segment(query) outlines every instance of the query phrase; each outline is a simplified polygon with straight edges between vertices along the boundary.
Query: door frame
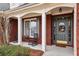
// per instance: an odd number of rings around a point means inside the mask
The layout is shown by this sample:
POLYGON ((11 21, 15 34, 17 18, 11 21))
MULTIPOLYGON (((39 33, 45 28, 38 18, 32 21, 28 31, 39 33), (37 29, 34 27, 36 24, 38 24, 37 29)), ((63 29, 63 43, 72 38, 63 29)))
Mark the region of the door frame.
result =
MULTIPOLYGON (((52 18, 51 23, 52 23, 51 26, 52 27, 54 26, 52 24, 54 24, 53 20, 54 22, 53 17, 66 16, 73 16, 72 21, 72 45, 67 45, 73 47, 74 47, 74 12, 70 13, 64 14, 55 15, 52 15, 52 18)), ((52 37, 53 34, 54 36, 54 31, 51 27, 51 29, 52 34, 51 32, 51 37, 52 41, 51 39, 52 43, 52 44, 57 45, 53 42, 54 38, 55 37, 52 37)))

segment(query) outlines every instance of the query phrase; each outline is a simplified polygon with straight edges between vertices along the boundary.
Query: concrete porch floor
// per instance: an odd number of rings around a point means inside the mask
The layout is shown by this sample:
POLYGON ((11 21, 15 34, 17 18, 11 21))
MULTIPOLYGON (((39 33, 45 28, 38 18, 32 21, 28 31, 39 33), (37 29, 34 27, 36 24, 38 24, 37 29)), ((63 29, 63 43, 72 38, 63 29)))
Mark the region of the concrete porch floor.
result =
POLYGON ((34 46, 28 44, 28 42, 22 42, 21 46, 28 47, 32 48, 33 49, 41 50, 42 48, 43 47, 39 44, 34 46))
POLYGON ((47 46, 46 51, 43 55, 44 56, 74 56, 74 51, 72 47, 68 47, 64 48, 65 47, 60 47, 53 45, 51 46, 47 46))
MULTIPOLYGON (((28 44, 28 42, 22 42, 20 45, 22 46, 27 47, 38 50, 41 50, 42 48, 43 47, 39 44, 34 46, 28 44)), ((15 45, 19 45, 18 43, 19 42, 10 42, 10 44, 15 45)))

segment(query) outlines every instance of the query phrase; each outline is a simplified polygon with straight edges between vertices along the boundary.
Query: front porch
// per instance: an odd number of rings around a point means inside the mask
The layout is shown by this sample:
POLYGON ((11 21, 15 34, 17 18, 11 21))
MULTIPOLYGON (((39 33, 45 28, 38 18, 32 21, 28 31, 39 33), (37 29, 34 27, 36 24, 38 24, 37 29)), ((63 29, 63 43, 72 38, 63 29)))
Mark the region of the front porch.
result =
MULTIPOLYGON (((17 38, 13 38, 17 40, 13 40, 8 43, 15 45, 20 45, 25 47, 29 47, 33 49, 41 50, 45 52, 44 55, 44 56, 46 55, 50 56, 48 55, 54 56, 52 55, 57 55, 61 56, 64 55, 62 56, 72 55, 70 56, 74 55, 75 51, 74 53, 74 48, 76 48, 72 46, 74 46, 73 42, 74 43, 74 21, 75 17, 74 19, 75 16, 73 16, 74 14, 73 9, 74 11, 74 7, 62 6, 64 7, 60 6, 57 6, 59 7, 51 8, 51 9, 47 11, 43 10, 40 12, 34 12, 23 14, 25 15, 15 17, 16 19, 17 21, 17 25, 16 25, 18 29, 15 28, 13 28, 17 30, 15 30, 15 34, 17 38), (34 41, 34 33, 37 33, 38 34, 37 45, 34 46, 30 45, 29 44, 28 40, 33 39, 34 41), (65 42, 67 46, 65 47, 67 48, 61 47, 56 46, 57 39, 58 40, 60 40, 60 42, 65 42), (71 19, 68 17, 67 18, 62 15, 64 15, 67 14, 65 15, 70 14, 72 14, 73 18, 71 20, 73 21, 68 21, 71 19), (62 17, 56 19, 52 19, 57 15, 59 16, 61 15, 63 16, 62 17), (55 31, 52 30, 55 30, 55 26, 53 25, 57 25, 57 33, 54 33, 55 31), (55 22, 54 21, 54 20, 60 20, 62 20, 57 23, 55 22), (64 34, 61 33, 65 32, 67 34, 62 35, 64 34), (60 36, 58 35, 58 36, 55 34, 62 34, 60 36), (23 36, 27 37, 25 38, 27 39, 23 39, 23 36), (66 24, 65 21, 62 21, 63 20, 69 20, 67 21, 66 22, 66 24), (60 26, 60 30, 59 31, 59 26, 60 26), (63 29, 62 31, 63 27, 64 26, 64 31, 63 29), (69 24, 73 23, 72 25, 69 24), (62 9, 63 11, 60 10, 62 9), (59 24, 61 25, 59 25, 57 24, 59 24), (63 24, 64 24, 63 26, 62 23, 63 24)), ((12 18, 10 19, 14 18, 14 17, 10 17, 12 18)))

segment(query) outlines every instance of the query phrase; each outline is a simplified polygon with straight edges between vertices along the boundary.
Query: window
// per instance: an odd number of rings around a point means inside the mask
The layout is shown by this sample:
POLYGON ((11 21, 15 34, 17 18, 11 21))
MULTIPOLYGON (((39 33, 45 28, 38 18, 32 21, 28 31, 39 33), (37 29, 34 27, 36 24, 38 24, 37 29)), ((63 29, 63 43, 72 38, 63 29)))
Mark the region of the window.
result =
POLYGON ((34 34, 37 33, 38 35, 38 22, 37 18, 32 18, 34 19, 29 19, 26 21, 24 21, 24 29, 25 27, 24 31, 24 35, 27 37, 29 37, 34 38, 34 34))
POLYGON ((30 25, 29 21, 26 21, 25 24, 25 34, 28 38, 29 36, 29 29, 30 31, 29 23, 30 25))

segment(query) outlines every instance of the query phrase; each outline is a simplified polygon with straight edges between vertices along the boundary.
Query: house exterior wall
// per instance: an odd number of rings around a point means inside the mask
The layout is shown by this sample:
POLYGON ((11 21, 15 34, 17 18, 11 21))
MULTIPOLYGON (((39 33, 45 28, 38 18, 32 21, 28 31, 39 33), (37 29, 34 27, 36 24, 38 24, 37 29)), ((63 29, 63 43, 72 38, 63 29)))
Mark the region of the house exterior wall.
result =
MULTIPOLYGON (((29 14, 29 13, 40 13, 42 16, 43 12, 46 12, 46 14, 51 14, 51 12, 50 13, 47 12, 54 9, 54 8, 58 8, 58 7, 69 7, 69 8, 73 8, 74 9, 74 4, 72 3, 67 4, 67 3, 59 3, 57 4, 57 3, 56 4, 51 3, 49 4, 49 3, 40 4, 36 6, 32 6, 32 7, 25 7, 26 8, 16 9, 16 10, 10 10, 5 12, 7 18, 13 16, 13 17, 17 17, 18 15, 19 17, 23 17, 25 15, 29 14)), ((51 15, 47 15, 47 17, 46 17, 46 43, 47 45, 52 45, 53 42, 52 40, 53 40, 52 37, 51 37, 52 35, 51 34, 52 32, 51 31, 52 28, 51 28, 52 25, 51 25, 52 23, 51 22, 52 20, 51 20, 52 19, 52 16, 51 15)), ((41 16, 38 17, 39 18, 39 38, 38 38, 38 44, 41 44, 43 39, 42 39, 42 17, 41 16)), ((79 33, 77 33, 78 34, 77 37, 78 37, 79 33)), ((79 51, 77 48, 77 52, 79 51)), ((30 14, 30 16, 33 16, 30 14)), ((78 29, 77 32, 79 32, 78 29)), ((78 41, 78 38, 77 38, 77 41, 78 41)), ((77 46, 78 46, 78 43, 77 43, 77 46)), ((58 12, 57 14, 59 14, 58 12)), ((77 26, 78 26, 78 23, 77 26)), ((78 7, 78 6, 77 7, 78 7)), ((69 12, 68 12, 69 13, 69 12)), ((52 15, 53 15, 53 14, 52 15)), ((78 16, 78 15, 77 15, 78 16)), ((78 21, 78 20, 77 20, 78 21)), ((44 46, 44 45, 43 45, 44 46)), ((78 54, 79 54, 79 53, 78 54)))
MULTIPOLYGON (((51 25, 52 15, 50 14, 48 15, 46 15, 46 45, 52 45, 52 40, 51 33, 51 29, 52 23, 51 25)), ((42 32, 42 20, 40 15, 39 20, 39 35, 38 44, 41 44, 42 42, 42 34, 41 36, 42 32)))
MULTIPOLYGON (((52 21, 54 16, 50 15, 52 14, 47 14, 49 15, 46 15, 46 44, 48 45, 52 45, 53 43, 53 33, 52 28, 53 30, 52 24, 53 22, 52 21)), ((41 44, 42 42, 42 34, 41 36, 42 32, 42 21, 41 16, 35 16, 36 19, 37 17, 39 21, 39 33, 38 40, 38 44, 41 44)), ((30 39, 32 38, 28 38, 26 39, 24 39, 22 40, 27 42, 28 39, 30 39)), ((12 34, 14 33, 15 34, 16 30, 17 29, 13 30, 11 31, 13 31, 12 34)), ((23 18, 25 19, 34 18, 34 17, 30 17, 28 18, 23 18)), ((17 27, 15 26, 16 24, 15 22, 15 25, 11 27, 17 27)), ((12 37, 13 39, 14 35, 12 35, 12 37)), ((13 41, 12 39, 10 40, 13 41)), ((62 15, 63 15, 63 14, 62 13, 62 15)), ((64 13, 64 15, 65 15, 65 14, 64 13)), ((68 15, 69 15, 69 14, 68 13, 68 15)), ((56 15, 55 14, 55 16, 56 16, 56 15)), ((58 16, 58 15, 57 14, 57 16, 58 16)))
MULTIPOLYGON (((46 45, 52 45, 52 40, 51 33, 51 29, 52 23, 51 25, 52 15, 50 14, 48 15, 46 15, 46 45)), ((41 44, 42 42, 42 34, 41 36, 42 32, 42 20, 40 15, 39 20, 39 35, 38 44, 41 44)))
POLYGON ((53 40, 52 42, 53 39, 52 38, 52 33, 51 28, 52 30, 52 23, 51 25, 52 21, 52 15, 50 13, 48 16, 47 14, 46 21, 46 44, 48 45, 52 45, 53 40))
POLYGON ((79 4, 77 4, 77 41, 76 39, 77 43, 77 54, 79 57, 79 4))
POLYGON ((1 30, 0 33, 0 46, 3 42, 3 36, 1 30))
POLYGON ((38 44, 41 44, 42 42, 42 34, 41 36, 42 32, 42 19, 40 15, 39 17, 39 33, 38 44))
POLYGON ((17 39, 18 33, 17 35, 18 31, 18 24, 17 19, 11 19, 10 22, 11 25, 10 28, 11 31, 9 35, 10 35, 9 41, 12 42, 13 41, 17 41, 17 39))

